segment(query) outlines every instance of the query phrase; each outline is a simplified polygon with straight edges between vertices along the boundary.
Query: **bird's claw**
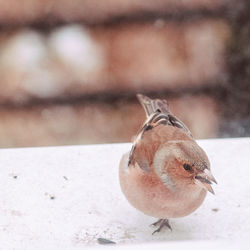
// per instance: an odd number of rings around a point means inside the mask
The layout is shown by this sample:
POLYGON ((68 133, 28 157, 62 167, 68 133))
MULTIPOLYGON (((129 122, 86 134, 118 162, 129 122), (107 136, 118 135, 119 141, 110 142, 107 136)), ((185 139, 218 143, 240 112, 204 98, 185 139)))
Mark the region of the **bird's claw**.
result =
POLYGON ((155 226, 159 225, 162 220, 163 219, 160 219, 150 225, 151 226, 155 226))
POLYGON ((159 225, 158 229, 157 229, 151 234, 154 235, 156 233, 161 231, 163 227, 167 227, 168 228, 172 231, 172 229, 169 223, 168 219, 159 219, 159 220, 152 224, 152 226, 156 226, 159 225))

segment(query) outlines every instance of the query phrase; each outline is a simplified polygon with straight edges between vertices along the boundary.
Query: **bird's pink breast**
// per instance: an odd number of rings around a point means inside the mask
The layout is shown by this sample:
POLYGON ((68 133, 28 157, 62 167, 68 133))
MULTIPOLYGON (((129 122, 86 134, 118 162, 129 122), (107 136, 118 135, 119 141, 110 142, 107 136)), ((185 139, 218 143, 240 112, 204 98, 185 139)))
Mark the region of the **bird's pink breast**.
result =
POLYGON ((172 191, 168 189, 154 173, 146 173, 142 171, 139 167, 129 167, 128 171, 124 171, 121 163, 120 166, 120 182, 122 190, 128 201, 136 208, 146 214, 153 217, 160 218, 167 218, 182 217, 188 215, 199 207, 203 201, 206 195, 206 191, 198 188, 190 189, 191 194, 186 191, 188 190, 180 190, 172 191))

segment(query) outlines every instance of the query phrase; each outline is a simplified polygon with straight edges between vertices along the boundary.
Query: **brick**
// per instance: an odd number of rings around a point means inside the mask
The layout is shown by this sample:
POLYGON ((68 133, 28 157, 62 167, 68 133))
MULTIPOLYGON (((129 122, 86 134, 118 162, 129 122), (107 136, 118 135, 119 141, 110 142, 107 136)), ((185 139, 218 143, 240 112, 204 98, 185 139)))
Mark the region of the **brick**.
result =
POLYGON ((21 1, 15 0, 7 0, 9 1, 0 0, 0 22, 6 24, 25 24, 41 22, 50 24, 54 21, 61 22, 84 21, 90 23, 102 22, 118 16, 127 16, 140 13, 154 12, 161 13, 174 13, 189 10, 196 10, 203 9, 212 11, 226 4, 226 0, 185 0, 180 1, 172 0, 150 0, 146 1, 140 0, 108 0, 104 1, 92 0, 76 0, 72 1, 64 0, 45 0, 41 1, 37 0, 25 0, 21 1))
MULTIPOLYGON (((142 89, 150 91, 160 89, 167 89, 186 88, 203 85, 221 77, 225 71, 225 62, 224 58, 227 47, 227 43, 230 37, 230 30, 228 24, 222 20, 218 19, 217 20, 195 21, 181 24, 171 23, 165 23, 159 19, 160 24, 157 22, 147 25, 140 25, 136 24, 128 26, 124 25, 119 26, 115 29, 98 30, 96 33, 98 41, 106 46, 108 62, 107 82, 116 85, 119 83, 122 89, 142 89)), ((105 71, 102 78, 105 83, 105 71)))
POLYGON ((206 84, 212 84, 225 75, 225 55, 230 35, 229 25, 221 19, 196 21, 184 23, 166 23, 160 20, 154 23, 119 25, 115 27, 109 27, 103 28, 99 27, 88 29, 78 25, 66 26, 55 30, 47 36, 34 30, 25 30, 3 36, 0 42, 1 49, 0 60, 1 69, 0 76, 2 83, 2 88, 0 94, 1 102, 25 102, 33 98, 39 98, 44 99, 49 98, 91 94, 95 93, 128 91, 134 93, 142 90, 146 91, 169 90, 177 91, 181 89, 198 88, 206 84))
MULTIPOLYGON (((0 109, 0 147, 41 146, 56 145, 77 144, 100 143, 127 142, 131 140, 137 132, 144 121, 145 117, 142 107, 137 103, 121 101, 114 104, 100 103, 88 103, 80 105, 66 105, 37 106, 32 108, 20 109, 0 109)), ((176 115, 186 123, 196 138, 203 138, 216 137, 218 133, 219 119, 216 105, 211 98, 204 96, 183 96, 185 97, 174 99, 169 99, 170 108, 176 115)))

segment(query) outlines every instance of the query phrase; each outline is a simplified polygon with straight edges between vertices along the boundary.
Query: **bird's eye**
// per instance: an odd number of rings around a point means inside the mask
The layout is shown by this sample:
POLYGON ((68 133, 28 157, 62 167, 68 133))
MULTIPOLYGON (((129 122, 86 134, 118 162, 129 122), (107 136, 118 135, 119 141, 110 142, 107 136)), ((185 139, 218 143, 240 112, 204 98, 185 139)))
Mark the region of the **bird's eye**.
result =
POLYGON ((183 166, 183 168, 187 171, 191 171, 192 168, 191 167, 189 164, 185 163, 183 166))

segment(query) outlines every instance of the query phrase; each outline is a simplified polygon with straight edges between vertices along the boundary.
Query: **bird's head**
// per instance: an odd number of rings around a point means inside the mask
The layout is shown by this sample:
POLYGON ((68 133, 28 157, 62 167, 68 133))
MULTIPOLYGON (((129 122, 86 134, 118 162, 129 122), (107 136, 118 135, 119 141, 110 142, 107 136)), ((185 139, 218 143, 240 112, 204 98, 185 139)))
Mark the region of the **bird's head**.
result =
POLYGON ((208 158, 206 154, 198 144, 194 141, 170 141, 162 146, 156 153, 154 159, 154 169, 156 173, 161 179, 164 184, 170 187, 181 186, 187 186, 199 187, 204 189, 214 194, 214 192, 211 186, 212 182, 217 183, 211 172, 210 168, 210 164, 208 158))

